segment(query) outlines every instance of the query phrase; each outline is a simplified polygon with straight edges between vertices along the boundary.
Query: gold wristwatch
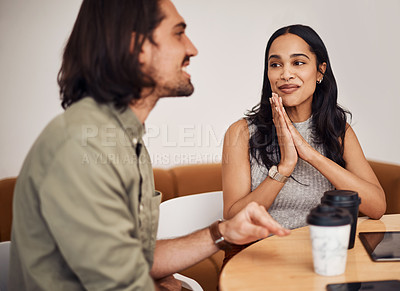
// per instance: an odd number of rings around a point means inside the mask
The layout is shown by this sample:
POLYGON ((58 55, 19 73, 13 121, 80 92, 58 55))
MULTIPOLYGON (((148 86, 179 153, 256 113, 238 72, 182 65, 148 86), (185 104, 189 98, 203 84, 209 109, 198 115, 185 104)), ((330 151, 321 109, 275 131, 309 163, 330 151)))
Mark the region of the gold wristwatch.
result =
POLYGON ((273 179, 277 181, 282 183, 286 183, 286 182, 289 177, 286 176, 279 173, 276 165, 274 165, 269 169, 268 174, 268 176, 273 179))

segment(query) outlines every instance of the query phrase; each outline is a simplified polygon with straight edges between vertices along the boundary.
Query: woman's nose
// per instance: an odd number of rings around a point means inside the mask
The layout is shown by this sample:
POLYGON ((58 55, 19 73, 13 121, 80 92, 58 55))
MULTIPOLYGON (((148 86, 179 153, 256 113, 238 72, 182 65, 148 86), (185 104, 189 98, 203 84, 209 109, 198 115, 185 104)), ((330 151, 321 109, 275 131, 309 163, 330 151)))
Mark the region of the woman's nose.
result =
POLYGON ((294 74, 293 73, 290 69, 291 68, 285 67, 284 67, 281 75, 281 79, 286 80, 284 81, 289 81, 289 80, 294 78, 294 74))

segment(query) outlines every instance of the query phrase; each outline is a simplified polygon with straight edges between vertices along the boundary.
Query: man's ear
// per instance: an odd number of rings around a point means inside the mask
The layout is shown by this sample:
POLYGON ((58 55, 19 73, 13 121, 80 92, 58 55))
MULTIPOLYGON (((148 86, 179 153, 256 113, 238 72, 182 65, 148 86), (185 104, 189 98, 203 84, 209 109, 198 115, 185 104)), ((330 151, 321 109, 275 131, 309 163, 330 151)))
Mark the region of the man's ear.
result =
MULTIPOLYGON (((140 52, 138 58, 140 64, 144 64, 145 63, 149 60, 150 56, 151 48, 151 44, 149 40, 147 39, 146 39, 143 44, 140 52)), ((129 49, 130 53, 133 53, 136 40, 136 34, 137 33, 133 32, 131 33, 131 37, 129 49)))
POLYGON ((319 65, 318 71, 318 75, 317 78, 319 79, 323 78, 324 75, 326 70, 326 66, 327 66, 326 62, 323 62, 323 63, 319 65))

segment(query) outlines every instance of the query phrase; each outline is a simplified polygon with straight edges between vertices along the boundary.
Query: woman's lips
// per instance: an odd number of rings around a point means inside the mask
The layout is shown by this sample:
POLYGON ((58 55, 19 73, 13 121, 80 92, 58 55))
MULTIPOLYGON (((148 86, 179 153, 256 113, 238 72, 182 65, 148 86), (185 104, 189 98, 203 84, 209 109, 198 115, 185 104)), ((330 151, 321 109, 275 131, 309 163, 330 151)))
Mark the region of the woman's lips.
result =
POLYGON ((290 94, 296 91, 300 86, 296 85, 288 84, 284 84, 286 85, 283 85, 279 87, 278 87, 280 91, 286 94, 290 94))

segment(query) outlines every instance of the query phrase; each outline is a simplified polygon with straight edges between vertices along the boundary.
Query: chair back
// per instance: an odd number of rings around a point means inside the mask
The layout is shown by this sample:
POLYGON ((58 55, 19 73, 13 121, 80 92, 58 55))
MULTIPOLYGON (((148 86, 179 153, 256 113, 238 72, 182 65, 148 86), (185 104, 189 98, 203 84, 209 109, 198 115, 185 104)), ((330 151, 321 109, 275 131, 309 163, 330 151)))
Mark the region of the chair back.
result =
POLYGON ((160 213, 157 237, 158 239, 162 239, 178 237, 188 234, 200 229, 207 227, 215 221, 223 218, 223 200, 222 191, 217 191, 208 193, 194 194, 175 198, 165 201, 160 204, 160 213))
POLYGON ((8 279, 9 259, 10 245, 10 241, 5 241, 7 242, 1 242, 0 245, 0 291, 7 291, 8 289, 8 279))

